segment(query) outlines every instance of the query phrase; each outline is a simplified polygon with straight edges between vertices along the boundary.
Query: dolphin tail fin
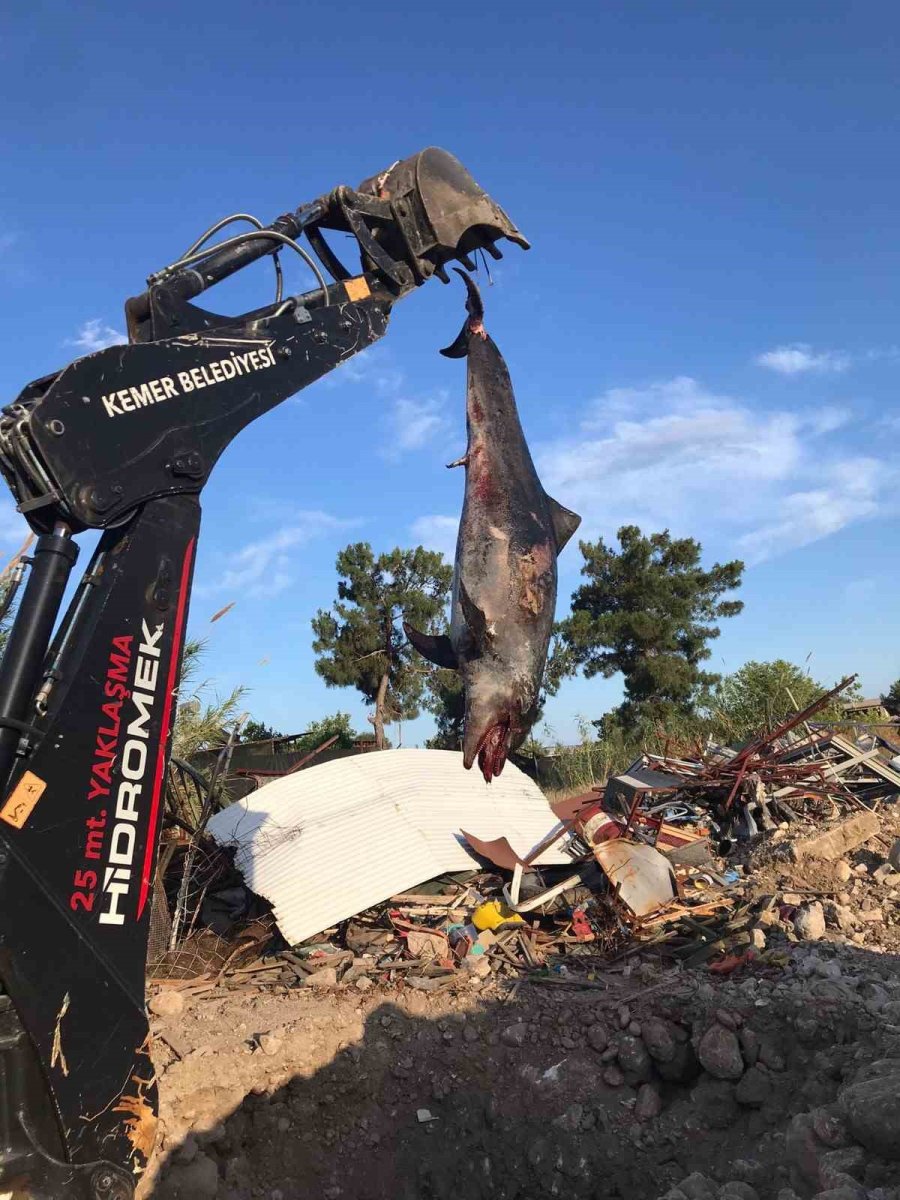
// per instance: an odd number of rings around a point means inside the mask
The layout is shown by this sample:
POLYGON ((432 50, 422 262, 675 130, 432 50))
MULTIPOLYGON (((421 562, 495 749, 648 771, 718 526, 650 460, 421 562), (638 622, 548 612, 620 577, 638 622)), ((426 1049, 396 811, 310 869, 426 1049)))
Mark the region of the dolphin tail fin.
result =
POLYGON ((577 514, 566 508, 548 494, 547 499, 557 547, 557 553, 561 552, 581 523, 581 517, 577 514))
POLYGON ((442 355, 449 358, 462 358, 467 356, 470 335, 473 331, 481 329, 484 313, 484 305, 478 287, 467 273, 458 267, 453 269, 464 279, 467 290, 466 310, 468 315, 457 337, 451 345, 439 351, 442 355))
POLYGON ((457 670, 459 665, 455 652, 448 636, 444 635, 434 635, 422 633, 404 621, 403 627, 407 637, 415 649, 425 658, 437 666, 443 668, 457 670))

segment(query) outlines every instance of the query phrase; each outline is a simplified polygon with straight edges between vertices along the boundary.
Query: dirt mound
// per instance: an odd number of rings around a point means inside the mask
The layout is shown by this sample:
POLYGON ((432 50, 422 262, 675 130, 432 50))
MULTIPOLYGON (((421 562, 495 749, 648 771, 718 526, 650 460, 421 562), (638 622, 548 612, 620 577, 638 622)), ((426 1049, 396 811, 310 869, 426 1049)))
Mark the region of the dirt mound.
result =
POLYGON ((163 1140, 143 1196, 173 1198, 374 1200, 387 1196, 401 1200, 533 1200, 553 1196, 771 1200, 829 1194, 829 1200, 900 1198, 900 1114, 889 1098, 900 1093, 900 959, 852 946, 819 942, 791 947, 783 966, 749 967, 725 979, 644 964, 610 990, 461 981, 457 989, 434 994, 403 988, 322 992, 305 988, 281 997, 210 993, 158 1022, 157 1055, 163 1101, 163 1140))

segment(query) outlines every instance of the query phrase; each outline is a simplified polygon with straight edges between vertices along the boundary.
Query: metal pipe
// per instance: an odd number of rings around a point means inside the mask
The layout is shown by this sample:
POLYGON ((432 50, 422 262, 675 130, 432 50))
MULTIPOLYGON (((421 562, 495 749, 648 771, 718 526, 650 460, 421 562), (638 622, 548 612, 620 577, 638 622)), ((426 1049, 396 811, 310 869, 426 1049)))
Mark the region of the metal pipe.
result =
POLYGON ((29 705, 40 682, 42 668, 68 579, 78 556, 78 547, 71 539, 69 527, 59 522, 52 533, 39 536, 34 550, 30 575, 0 663, 0 784, 4 790, 13 765, 22 733, 17 728, 1 723, 6 719, 20 722, 27 719, 29 705))
MULTIPOLYGON (((277 251, 281 243, 277 240, 261 238, 257 237, 243 239, 211 254, 195 267, 182 266, 166 277, 165 284, 171 294, 185 301, 192 299, 209 287, 260 258, 277 251)), ((314 205, 283 215, 261 232, 265 233, 267 229, 292 240, 299 237, 305 225, 323 214, 324 210, 321 205, 314 205)), ((141 321, 147 318, 150 312, 150 291, 127 301, 126 308, 131 319, 141 321)))

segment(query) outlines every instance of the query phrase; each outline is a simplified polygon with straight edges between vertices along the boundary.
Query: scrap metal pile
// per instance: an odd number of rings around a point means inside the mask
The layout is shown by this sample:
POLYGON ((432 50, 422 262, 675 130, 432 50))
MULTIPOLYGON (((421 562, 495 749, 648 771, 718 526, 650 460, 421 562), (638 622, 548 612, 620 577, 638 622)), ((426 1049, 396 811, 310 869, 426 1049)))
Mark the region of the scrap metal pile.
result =
MULTIPOLYGON (((900 799, 900 774, 878 737, 853 739, 812 720, 844 685, 738 751, 712 747, 693 757, 646 754, 602 787, 557 804, 551 812, 534 784, 513 767, 485 796, 443 751, 398 751, 325 765, 268 786, 213 818, 209 830, 247 883, 242 895, 232 872, 222 897, 249 914, 248 896, 263 897, 273 911, 226 964, 195 978, 196 985, 284 987, 398 983, 428 992, 451 986, 467 975, 587 984, 637 953, 649 952, 723 971, 762 951, 778 898, 753 888, 748 850, 776 849, 794 859, 833 860, 879 833, 877 810, 900 799), (505 830, 509 836, 477 836, 459 825, 471 822, 483 833, 505 830)), ((216 886, 208 887, 206 905, 221 903, 216 886)))

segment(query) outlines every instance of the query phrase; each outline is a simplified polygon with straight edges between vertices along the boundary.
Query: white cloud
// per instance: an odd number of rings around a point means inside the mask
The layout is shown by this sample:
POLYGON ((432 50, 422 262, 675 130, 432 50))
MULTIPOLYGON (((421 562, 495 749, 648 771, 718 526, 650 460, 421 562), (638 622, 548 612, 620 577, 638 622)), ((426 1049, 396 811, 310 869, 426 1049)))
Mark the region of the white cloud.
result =
POLYGON ((367 386, 380 396, 394 395, 402 387, 404 380, 404 373, 392 364, 387 350, 379 344, 368 348, 346 359, 333 371, 324 377, 320 382, 325 387, 331 389, 348 383, 367 386))
POLYGON ((632 522, 650 530, 669 528, 707 540, 711 535, 754 561, 815 541, 879 510, 888 491, 888 468, 877 459, 849 457, 838 438, 830 445, 828 435, 849 419, 843 410, 771 411, 752 409, 737 398, 709 392, 693 379, 681 377, 644 388, 615 388, 591 405, 582 420, 580 434, 536 447, 539 473, 548 492, 584 517, 584 536, 613 537, 618 526, 632 522))
POLYGON ((853 522, 876 515, 880 508, 880 493, 887 473, 882 463, 875 459, 862 457, 838 463, 823 472, 822 486, 803 491, 792 492, 782 498, 777 515, 769 522, 743 535, 738 542, 739 551, 751 562, 758 562, 784 551, 804 546, 837 532, 853 522))
POLYGON ((776 348, 758 355, 755 361, 759 365, 783 375, 790 376, 806 373, 842 372, 848 368, 851 360, 848 355, 840 352, 828 351, 815 352, 808 343, 793 343, 776 348))
POLYGON ((98 318, 92 318, 83 324, 74 338, 66 340, 66 344, 77 347, 87 354, 93 353, 115 345, 128 343, 126 335, 110 326, 105 324, 98 318))
POLYGON ((231 598, 236 599, 240 596, 271 597, 287 589, 293 583, 296 554, 288 553, 316 538, 332 532, 346 529, 358 523, 352 520, 343 520, 321 511, 302 511, 296 514, 293 522, 267 537, 248 543, 232 555, 218 578, 196 588, 198 594, 229 593, 231 598))
POLYGON ((410 526, 410 530, 414 537, 428 549, 441 552, 449 561, 454 560, 459 518, 445 515, 428 515, 417 518, 410 526))
POLYGON ((445 397, 442 393, 439 397, 420 400, 398 397, 393 400, 388 415, 388 425, 386 441, 382 453, 387 459, 395 459, 407 452, 420 449, 450 427, 443 411, 445 397))

